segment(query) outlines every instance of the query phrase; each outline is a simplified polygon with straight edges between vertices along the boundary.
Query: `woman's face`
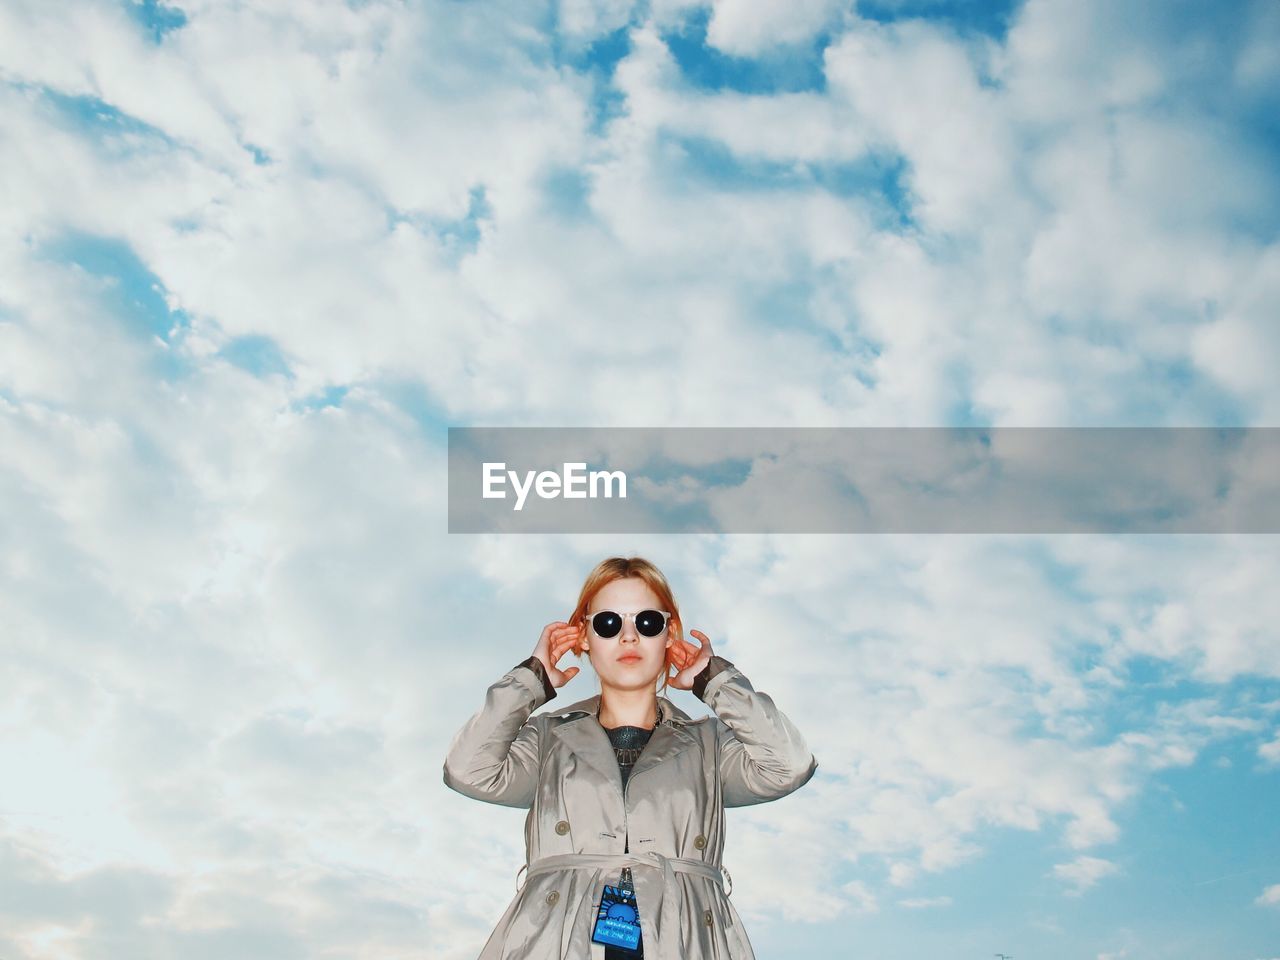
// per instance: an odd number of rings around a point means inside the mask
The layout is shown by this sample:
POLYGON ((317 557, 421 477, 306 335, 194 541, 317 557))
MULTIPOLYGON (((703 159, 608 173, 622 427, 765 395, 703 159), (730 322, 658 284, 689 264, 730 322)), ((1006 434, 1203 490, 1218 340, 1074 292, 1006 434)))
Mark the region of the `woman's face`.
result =
POLYGON ((646 637, 636 630, 633 618, 625 615, 647 610, 664 610, 663 606, 647 583, 639 578, 625 578, 610 582, 599 590, 588 605, 585 641, 589 648, 589 658, 602 684, 624 689, 653 689, 666 668, 666 649, 674 642, 671 624, 655 637, 646 637), (599 611, 611 611, 624 615, 622 631, 612 638, 602 638, 591 628, 590 618, 599 611))

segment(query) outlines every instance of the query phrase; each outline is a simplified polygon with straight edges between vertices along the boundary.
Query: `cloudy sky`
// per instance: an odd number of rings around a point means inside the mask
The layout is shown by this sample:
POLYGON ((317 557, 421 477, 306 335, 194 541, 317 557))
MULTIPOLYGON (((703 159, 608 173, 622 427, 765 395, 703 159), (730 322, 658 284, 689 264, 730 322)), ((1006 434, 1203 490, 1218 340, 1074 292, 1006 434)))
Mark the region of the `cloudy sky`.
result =
MULTIPOLYGON (((523 853, 523 812, 474 803, 442 785, 446 745, 496 678, 530 653, 543 624, 568 615, 586 570, 607 554, 641 553, 666 570, 685 614, 804 730, 821 765, 810 785, 782 802, 730 813, 725 863, 759 957, 1269 960, 1280 956, 1280 539, 1273 536, 447 536, 446 426, 1280 426, 1280 3, 1153 0, 791 0, 566 0, 539 2, 0 0, 0 958, 470 960, 510 899, 523 853)), ((560 692, 561 705, 597 692, 589 669, 560 692)))

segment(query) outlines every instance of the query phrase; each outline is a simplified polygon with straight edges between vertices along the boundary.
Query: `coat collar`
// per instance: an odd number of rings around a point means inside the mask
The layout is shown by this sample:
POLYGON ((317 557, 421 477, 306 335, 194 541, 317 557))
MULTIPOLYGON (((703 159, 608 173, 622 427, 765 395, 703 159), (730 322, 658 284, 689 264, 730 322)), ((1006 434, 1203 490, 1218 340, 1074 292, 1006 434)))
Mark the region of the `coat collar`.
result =
MULTIPOLYGON (((598 719, 601 696, 597 694, 549 714, 564 719, 552 730, 572 751, 614 784, 621 794, 624 790, 617 759, 607 734, 598 719)), ((697 741, 697 737, 684 727, 696 721, 665 697, 659 695, 658 700, 663 709, 664 719, 655 729, 630 774, 632 778, 670 759, 697 741)))

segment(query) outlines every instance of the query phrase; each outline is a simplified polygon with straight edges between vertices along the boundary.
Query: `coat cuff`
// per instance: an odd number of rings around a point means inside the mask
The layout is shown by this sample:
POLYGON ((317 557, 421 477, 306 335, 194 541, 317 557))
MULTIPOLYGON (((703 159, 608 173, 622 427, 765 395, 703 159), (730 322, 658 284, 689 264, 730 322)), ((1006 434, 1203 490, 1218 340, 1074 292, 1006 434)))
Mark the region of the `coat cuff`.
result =
POLYGON ((709 661, 695 677, 690 691, 702 701, 707 686, 711 679, 728 668, 734 666, 731 662, 722 657, 713 654, 709 661))
POLYGON ((546 672, 545 666, 539 657, 534 654, 515 666, 518 667, 527 667, 541 680, 546 696, 544 703, 553 699, 557 696, 557 691, 546 672))

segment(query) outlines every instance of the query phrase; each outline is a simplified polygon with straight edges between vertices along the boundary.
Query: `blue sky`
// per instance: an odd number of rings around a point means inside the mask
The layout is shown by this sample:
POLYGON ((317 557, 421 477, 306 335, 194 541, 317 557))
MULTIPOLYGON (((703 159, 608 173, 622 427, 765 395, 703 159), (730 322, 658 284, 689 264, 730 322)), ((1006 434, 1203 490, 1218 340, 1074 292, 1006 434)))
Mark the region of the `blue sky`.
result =
MULTIPOLYGON (((474 957, 506 904, 522 857, 522 812, 483 807, 444 788, 440 766, 451 736, 550 621, 568 614, 585 573, 605 554, 642 553, 666 570, 688 619, 796 720, 821 763, 812 783, 783 802, 730 812, 726 863, 758 957, 1280 959, 1280 729, 1280 544, 1275 537, 761 537, 447 536, 445 531, 447 426, 1279 426, 1280 10, 1271 0, 1225 4, 1035 0, 1019 3, 706 0, 252 4, 12 0, 0 7, 0 504, 0 955, 7 958, 474 957)), ((586 669, 559 702, 596 692, 586 669)))

